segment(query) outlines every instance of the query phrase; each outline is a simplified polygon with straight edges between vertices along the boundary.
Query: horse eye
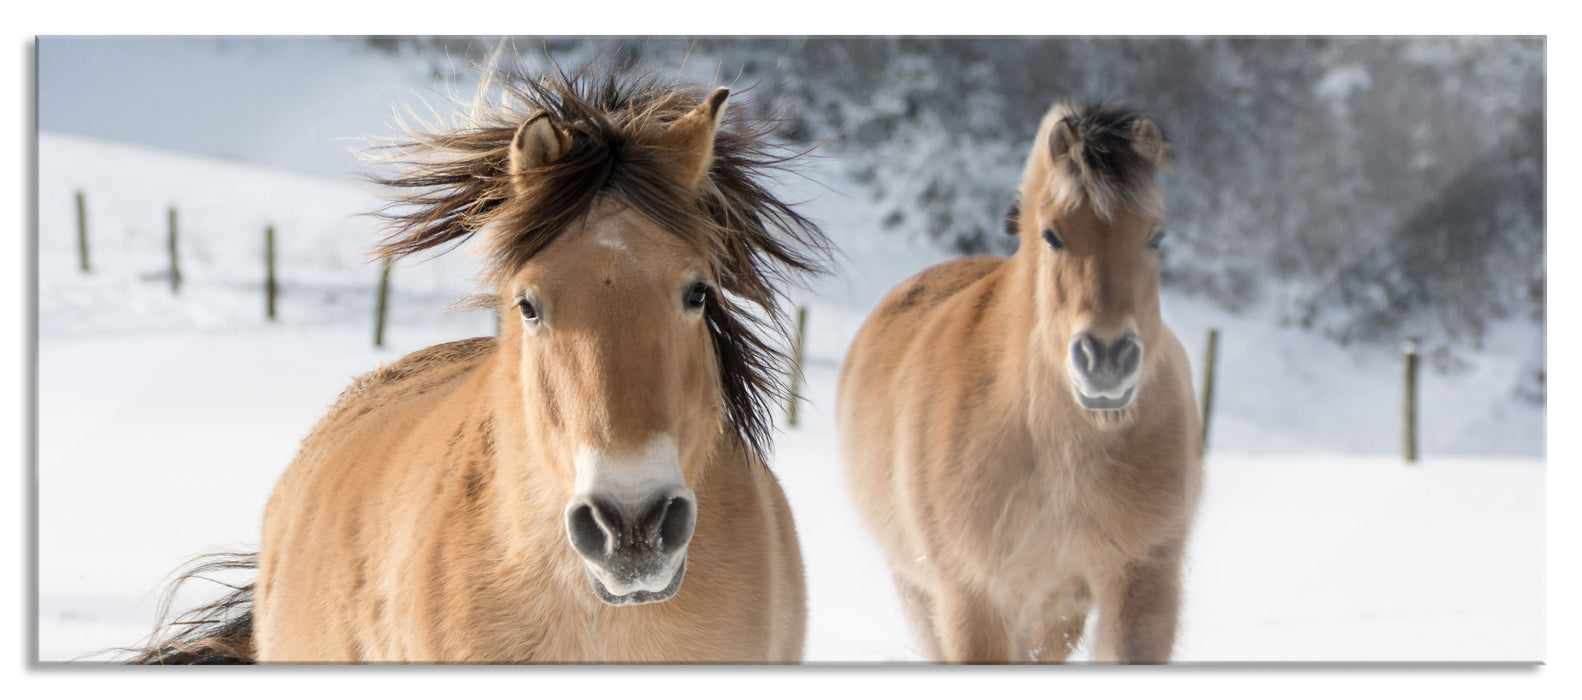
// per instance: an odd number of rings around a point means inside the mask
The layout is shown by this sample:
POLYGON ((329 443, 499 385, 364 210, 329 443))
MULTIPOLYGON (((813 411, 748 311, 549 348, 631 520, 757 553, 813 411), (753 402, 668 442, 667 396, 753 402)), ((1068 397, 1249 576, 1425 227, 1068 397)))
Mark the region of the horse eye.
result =
POLYGON ((1045 229, 1042 235, 1044 242, 1053 250, 1062 250, 1063 244, 1059 238, 1055 233, 1053 229, 1045 229))
POLYGON ((527 299, 523 299, 518 301, 517 305, 524 321, 529 322, 535 322, 539 321, 539 315, 535 307, 527 299))
POLYGON ((1152 235, 1147 244, 1149 249, 1154 250, 1160 250, 1166 235, 1165 231, 1161 230, 1152 235))
POLYGON ((689 291, 684 301, 685 307, 690 310, 694 310, 702 308, 707 301, 708 293, 708 288, 704 283, 698 282, 689 291))

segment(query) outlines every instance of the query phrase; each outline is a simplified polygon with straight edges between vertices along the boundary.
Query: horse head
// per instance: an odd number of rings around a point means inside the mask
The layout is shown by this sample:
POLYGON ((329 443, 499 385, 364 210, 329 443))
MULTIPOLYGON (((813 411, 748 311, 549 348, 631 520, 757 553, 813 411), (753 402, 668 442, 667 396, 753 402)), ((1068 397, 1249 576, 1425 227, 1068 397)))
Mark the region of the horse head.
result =
MULTIPOLYGON (((627 605, 666 601, 680 589, 698 505, 692 488, 711 458, 724 419, 717 360, 705 309, 718 301, 717 267, 696 242, 666 229, 689 225, 683 215, 709 169, 716 129, 725 110, 727 91, 720 87, 689 112, 657 128, 655 137, 621 142, 578 137, 585 124, 562 124, 546 112, 523 121, 510 149, 510 175, 517 182, 516 194, 540 208, 560 194, 552 190, 557 168, 583 171, 582 177, 609 177, 575 220, 498 284, 497 299, 511 330, 502 330, 502 346, 517 358, 528 439, 555 471, 567 497, 563 512, 565 536, 585 567, 594 593, 606 604, 627 605), (601 169, 598 159, 653 158, 632 179, 601 169), (642 204, 666 201, 674 211, 640 211, 642 204), (622 196, 624 187, 647 190, 646 195, 622 196)), ((502 225, 536 225, 507 219, 502 225)))
POLYGON ((1148 346, 1163 330, 1159 301, 1158 267, 1166 220, 1162 195, 1153 178, 1166 161, 1168 145, 1158 125, 1143 116, 1103 106, 1075 107, 1060 103, 1045 116, 1026 167, 1019 194, 1017 228, 1023 255, 1035 258, 1037 320, 1036 343, 1058 360, 1076 404, 1099 417, 1133 407, 1149 364, 1148 346))

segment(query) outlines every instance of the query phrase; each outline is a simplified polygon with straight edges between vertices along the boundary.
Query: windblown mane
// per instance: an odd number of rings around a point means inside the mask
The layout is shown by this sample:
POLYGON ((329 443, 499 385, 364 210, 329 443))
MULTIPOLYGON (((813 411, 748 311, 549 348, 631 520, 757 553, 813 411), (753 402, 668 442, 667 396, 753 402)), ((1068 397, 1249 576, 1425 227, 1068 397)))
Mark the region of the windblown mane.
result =
POLYGON ((1101 218, 1108 220, 1118 208, 1128 209, 1163 218, 1165 206, 1162 193, 1154 181, 1154 175, 1166 162, 1169 147, 1167 139, 1155 124, 1132 111, 1105 104, 1082 104, 1060 103, 1046 115, 1041 132, 1049 132, 1049 154, 1053 161, 1050 183, 1056 206, 1068 211, 1087 202, 1101 218))
POLYGON ((761 460, 769 447, 770 410, 783 399, 785 355, 764 335, 786 332, 785 314, 779 306, 781 282, 798 282, 803 275, 824 272, 830 246, 820 229, 769 192, 760 181, 794 157, 766 143, 777 122, 749 119, 739 109, 728 113, 714 143, 712 166, 696 192, 681 182, 672 153, 656 139, 664 127, 699 104, 703 94, 618 70, 598 79, 588 77, 591 66, 569 77, 558 67, 536 79, 488 67, 465 124, 450 130, 410 130, 381 149, 401 171, 391 177, 373 176, 374 181, 393 189, 392 202, 380 214, 395 227, 374 253, 397 257, 437 248, 450 249, 483 230, 487 280, 495 286, 517 270, 572 223, 586 217, 599 197, 611 197, 699 248, 724 292, 708 302, 708 323, 719 361, 727 420, 746 446, 761 460), (561 158, 512 178, 508 152, 517 127, 542 111, 570 134, 570 145, 561 158), (762 316, 747 313, 737 298, 763 309, 762 316))

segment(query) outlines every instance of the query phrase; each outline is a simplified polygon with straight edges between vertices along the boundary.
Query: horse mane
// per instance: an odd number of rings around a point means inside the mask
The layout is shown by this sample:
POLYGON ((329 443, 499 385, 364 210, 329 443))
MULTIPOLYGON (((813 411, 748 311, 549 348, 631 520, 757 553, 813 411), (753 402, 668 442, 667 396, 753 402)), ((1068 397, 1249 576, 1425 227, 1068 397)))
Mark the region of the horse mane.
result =
POLYGON ((742 109, 729 111, 715 137, 711 167, 696 190, 680 181, 672 152, 657 141, 664 127, 700 103, 704 94, 620 69, 595 78, 592 63, 568 77, 557 64, 538 78, 485 66, 477 97, 458 128, 408 130, 378 149, 400 172, 371 179, 391 189, 391 203, 378 213, 395 228, 375 249, 375 255, 397 258, 428 250, 453 248, 482 231, 487 281, 498 286, 574 222, 586 217, 600 197, 610 197, 699 248, 724 293, 709 299, 707 320, 719 361, 727 422, 761 461, 770 443, 770 413, 787 392, 782 372, 788 357, 765 337, 769 331, 785 338, 787 325, 779 285, 825 271, 831 245, 818 227, 768 191, 759 181, 801 153, 786 154, 766 141, 780 122, 773 118, 749 118, 742 109), (527 119, 546 111, 571 139, 560 159, 512 177, 508 155, 516 129, 527 119), (763 310, 751 315, 737 299, 763 310))
POLYGON ((1044 118, 1040 132, 1048 134, 1048 155, 1052 162, 1049 185, 1056 207, 1068 211, 1088 202, 1100 218, 1108 221, 1119 208, 1137 211, 1163 220, 1165 211, 1163 194, 1154 181, 1154 175, 1167 164, 1169 143, 1164 133, 1154 122, 1131 110, 1103 103, 1078 104, 1063 102, 1055 105, 1044 118))

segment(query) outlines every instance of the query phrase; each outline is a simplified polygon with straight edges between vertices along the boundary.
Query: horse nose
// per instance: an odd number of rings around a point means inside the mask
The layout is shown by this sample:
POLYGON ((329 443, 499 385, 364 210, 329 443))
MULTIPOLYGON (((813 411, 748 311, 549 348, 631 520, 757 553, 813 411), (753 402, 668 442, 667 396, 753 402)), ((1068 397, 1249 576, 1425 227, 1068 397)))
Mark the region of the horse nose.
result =
POLYGON ((685 484, 672 441, 660 438, 638 451, 617 456, 588 448, 577 455, 575 487, 563 515, 568 542, 584 564, 595 595, 606 604, 618 606, 663 602, 678 592, 686 568, 687 548, 693 535, 697 509, 696 497, 685 484))
POLYGON ((1070 349, 1072 366, 1084 375, 1092 383, 1106 386, 1121 382, 1134 375, 1140 369, 1142 358, 1142 346, 1135 332, 1127 332, 1109 343, 1088 331, 1075 336, 1070 349))
POLYGON ((1111 344, 1110 355, 1117 372, 1123 377, 1133 375, 1140 369, 1142 357, 1142 347, 1135 334, 1130 333, 1111 344))
POLYGON ((647 552, 665 557, 676 553, 687 547, 692 535, 696 516, 695 498, 682 487, 649 497, 624 503, 599 496, 580 496, 566 509, 566 526, 572 546, 583 557, 596 561, 606 561, 622 553, 647 552))

